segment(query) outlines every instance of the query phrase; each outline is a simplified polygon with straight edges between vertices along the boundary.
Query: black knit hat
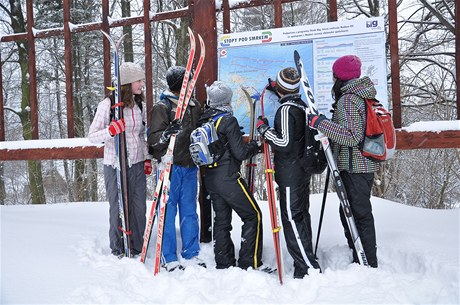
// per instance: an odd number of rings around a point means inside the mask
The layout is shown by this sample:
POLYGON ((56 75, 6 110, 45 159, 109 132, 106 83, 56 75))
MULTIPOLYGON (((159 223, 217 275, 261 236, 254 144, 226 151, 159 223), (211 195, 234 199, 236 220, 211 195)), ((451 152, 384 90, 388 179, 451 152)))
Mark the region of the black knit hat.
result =
POLYGON ((300 77, 296 69, 292 67, 288 67, 281 70, 278 74, 276 80, 276 88, 277 92, 284 95, 287 94, 299 93, 300 83, 300 77))
POLYGON ((167 70, 166 74, 166 78, 168 86, 171 91, 179 92, 181 89, 183 80, 185 73, 185 68, 181 66, 172 66, 167 70))

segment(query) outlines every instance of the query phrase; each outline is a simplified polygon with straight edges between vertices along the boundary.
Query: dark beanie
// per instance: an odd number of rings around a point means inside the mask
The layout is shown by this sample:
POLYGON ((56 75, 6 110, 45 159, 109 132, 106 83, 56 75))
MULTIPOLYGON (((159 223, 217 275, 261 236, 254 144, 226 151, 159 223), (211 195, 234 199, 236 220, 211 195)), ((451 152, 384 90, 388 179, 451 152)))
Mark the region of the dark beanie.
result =
POLYGON ((300 82, 300 77, 296 69, 292 67, 282 69, 283 70, 279 71, 276 79, 276 88, 277 92, 284 95, 289 94, 297 93, 299 92, 300 82))
POLYGON ((352 55, 347 55, 339 58, 335 61, 332 67, 332 70, 336 78, 346 81, 357 78, 361 77, 361 61, 358 56, 352 55))
POLYGON ((185 73, 185 68, 181 66, 172 66, 167 70, 166 74, 166 78, 168 86, 171 91, 179 92, 181 89, 183 80, 185 73))

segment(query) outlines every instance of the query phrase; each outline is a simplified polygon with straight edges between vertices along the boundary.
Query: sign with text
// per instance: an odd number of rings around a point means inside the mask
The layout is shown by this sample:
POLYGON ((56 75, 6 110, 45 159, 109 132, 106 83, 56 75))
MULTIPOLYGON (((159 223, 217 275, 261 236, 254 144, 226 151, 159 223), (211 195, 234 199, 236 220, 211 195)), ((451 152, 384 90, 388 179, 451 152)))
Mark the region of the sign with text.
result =
MULTIPOLYGON (((300 54, 313 89, 319 110, 329 117, 332 103, 331 90, 333 85, 332 74, 332 65, 336 59, 344 55, 354 54, 361 58, 362 64, 362 76, 369 76, 377 88, 377 97, 387 108, 388 104, 384 22, 382 17, 291 27, 220 35, 218 39, 218 78, 230 86, 234 93, 232 103, 235 115, 243 127, 245 132, 249 134, 249 107, 241 87, 246 87, 251 94, 258 95, 267 83, 269 78, 275 80, 278 71, 287 67, 294 67, 293 53, 296 49, 300 54)), ((273 117, 278 105, 275 97, 269 96, 265 104, 267 118, 273 117)))

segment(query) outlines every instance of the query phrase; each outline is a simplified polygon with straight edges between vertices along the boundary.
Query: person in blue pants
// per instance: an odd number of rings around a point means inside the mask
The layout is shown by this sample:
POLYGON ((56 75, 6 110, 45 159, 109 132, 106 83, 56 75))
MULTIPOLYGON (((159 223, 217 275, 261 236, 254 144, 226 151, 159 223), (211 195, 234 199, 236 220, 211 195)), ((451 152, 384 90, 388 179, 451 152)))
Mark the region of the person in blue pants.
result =
POLYGON ((199 265, 206 266, 198 257, 200 249, 199 244, 199 226, 197 210, 198 167, 192 161, 189 150, 191 132, 196 128, 202 111, 198 101, 191 99, 181 122, 174 120, 181 87, 185 72, 185 68, 180 66, 173 66, 167 70, 166 77, 169 89, 162 93, 158 102, 154 104, 151 114, 150 129, 148 137, 149 153, 160 162, 160 167, 166 163, 165 155, 172 134, 176 134, 176 139, 173 156, 170 180, 170 193, 167 201, 162 250, 162 265, 168 272, 184 268, 180 262, 177 254, 176 223, 176 215, 179 214, 180 233, 182 242, 181 257, 199 265))

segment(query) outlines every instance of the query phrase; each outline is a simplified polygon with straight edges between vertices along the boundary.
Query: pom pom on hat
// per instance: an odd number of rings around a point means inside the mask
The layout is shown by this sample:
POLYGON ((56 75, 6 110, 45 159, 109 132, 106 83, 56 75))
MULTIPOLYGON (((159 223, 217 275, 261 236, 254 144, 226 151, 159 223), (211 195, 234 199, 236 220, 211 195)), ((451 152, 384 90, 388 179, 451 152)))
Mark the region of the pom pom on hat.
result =
POLYGON ((171 91, 178 92, 181 90, 183 80, 185 73, 185 68, 181 66, 172 66, 167 70, 166 75, 166 79, 168 86, 171 91))
POLYGON ((207 102, 209 106, 217 106, 230 104, 232 99, 233 93, 230 87, 225 84, 221 81, 215 81, 212 85, 206 88, 207 96, 207 102))
POLYGON ((131 62, 125 62, 120 65, 120 85, 124 85, 132 83, 140 80, 144 80, 145 78, 145 73, 141 66, 138 64, 131 62))
POLYGON ((347 55, 339 58, 335 61, 332 67, 332 70, 336 78, 346 81, 357 78, 361 77, 361 61, 358 56, 352 55, 347 55))
POLYGON ((299 92, 300 84, 300 77, 296 69, 292 67, 287 67, 289 68, 285 68, 278 72, 278 74, 276 78, 276 88, 277 92, 284 95, 289 94, 297 93, 299 92))

